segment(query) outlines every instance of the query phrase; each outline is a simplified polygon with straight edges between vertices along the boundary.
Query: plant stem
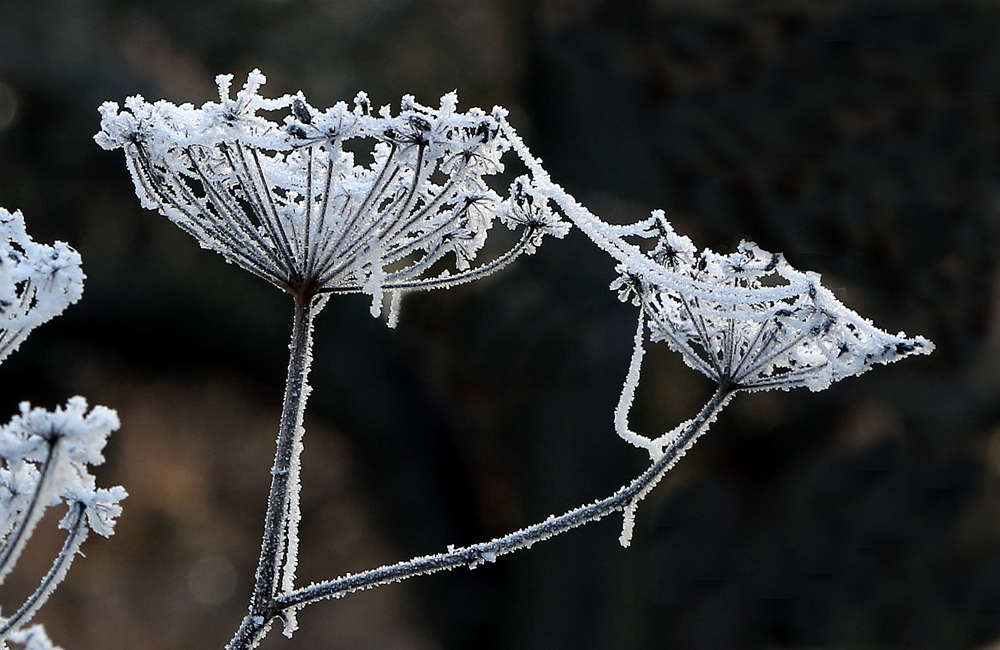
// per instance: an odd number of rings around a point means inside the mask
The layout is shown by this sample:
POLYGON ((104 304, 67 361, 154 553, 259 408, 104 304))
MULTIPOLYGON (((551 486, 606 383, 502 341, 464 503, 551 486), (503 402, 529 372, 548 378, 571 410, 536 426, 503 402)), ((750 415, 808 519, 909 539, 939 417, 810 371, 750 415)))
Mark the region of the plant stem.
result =
POLYGON ((298 499, 298 469, 304 431, 302 425, 305 406, 310 390, 306 382, 311 363, 312 321, 318 310, 314 305, 312 292, 303 292, 295 295, 294 317, 285 392, 274 461, 260 556, 248 613, 236 634, 227 646, 227 650, 245 650, 256 646, 273 619, 273 599, 278 592, 279 566, 285 562, 289 551, 288 526, 297 527, 297 521, 288 521, 292 500, 298 499))
POLYGON ((0 584, 4 581, 7 575, 12 571, 35 527, 41 519, 49 505, 53 482, 52 478, 54 470, 61 460, 56 455, 62 453, 58 439, 48 441, 48 451, 44 462, 40 470, 37 483, 29 505, 14 531, 0 545, 0 584))
POLYGON ((289 609, 295 609, 320 600, 340 597, 349 593, 461 566, 475 567, 487 561, 493 562, 498 556, 516 551, 626 508, 649 492, 708 428, 736 390, 731 386, 721 386, 682 433, 665 449, 663 454, 640 476, 608 498, 570 511, 559 517, 551 517, 545 521, 495 540, 448 551, 444 553, 422 557, 313 585, 284 594, 275 599, 273 609, 266 613, 261 629, 274 617, 289 609))
POLYGON ((14 615, 0 624, 0 643, 24 624, 29 621, 50 596, 65 577, 82 544, 89 535, 85 517, 85 506, 81 503, 77 502, 70 506, 70 523, 68 527, 69 532, 62 548, 52 566, 43 578, 39 586, 14 615))

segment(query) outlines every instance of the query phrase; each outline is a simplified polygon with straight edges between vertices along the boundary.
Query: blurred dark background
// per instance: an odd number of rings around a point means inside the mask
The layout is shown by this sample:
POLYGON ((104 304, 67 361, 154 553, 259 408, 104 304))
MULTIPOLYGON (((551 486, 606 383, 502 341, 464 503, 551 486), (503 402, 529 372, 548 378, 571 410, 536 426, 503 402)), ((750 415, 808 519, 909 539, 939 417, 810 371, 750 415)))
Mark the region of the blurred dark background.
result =
MULTIPOLYGON (((364 89, 381 105, 410 92, 426 103, 457 87, 463 107, 501 104, 555 179, 605 219, 631 222, 660 207, 699 245, 727 252, 745 237, 817 273, 845 302, 887 330, 926 335, 939 345, 934 355, 882 368, 824 391, 741 396, 640 510, 635 543, 627 550, 617 546, 619 518, 600 522, 482 568, 426 577, 307 609, 293 641, 273 632, 263 647, 363 649, 991 649, 1000 643, 1000 1, 540 0, 0 0, 0 206, 22 209, 36 241, 66 240, 82 253, 88 280, 83 301, 40 329, 0 369, 0 416, 6 418, 23 398, 50 408, 76 393, 118 409, 124 425, 111 441, 101 480, 131 491, 115 537, 90 539, 67 581, 38 617, 66 650, 221 649, 244 613, 258 542, 285 369, 291 300, 204 250, 162 217, 139 208, 119 152, 103 152, 93 143, 99 103, 132 95, 199 103, 213 98, 215 74, 263 69, 271 95, 303 89, 314 106, 326 106, 364 89)), ((333 299, 320 317, 307 426, 301 583, 489 538, 610 493, 646 466, 641 453, 614 437, 612 413, 627 365, 635 312, 607 290, 614 264, 576 231, 486 281, 451 291, 409 297, 396 331, 369 317, 365 297, 333 299)), ((640 431, 658 433, 693 415, 712 388, 665 349, 651 348, 633 421, 640 431)), ((50 517, 0 597, 7 612, 33 586, 60 542, 50 517)))

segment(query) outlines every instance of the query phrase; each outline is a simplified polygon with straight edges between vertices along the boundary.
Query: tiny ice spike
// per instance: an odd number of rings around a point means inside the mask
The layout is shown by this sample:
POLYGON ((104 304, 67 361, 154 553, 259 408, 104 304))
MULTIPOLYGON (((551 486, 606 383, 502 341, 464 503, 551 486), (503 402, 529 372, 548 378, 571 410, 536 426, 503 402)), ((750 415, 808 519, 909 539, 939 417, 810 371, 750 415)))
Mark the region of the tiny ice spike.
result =
POLYGON ((359 93, 350 107, 343 101, 324 111, 311 107, 301 93, 268 100, 257 93, 266 78, 256 69, 233 100, 230 96, 231 74, 217 77, 221 99, 198 108, 161 101, 151 105, 138 96, 127 99, 124 111, 112 101, 101 106, 102 130, 94 137, 104 149, 123 149, 139 197, 145 207, 159 210, 208 248, 291 293, 367 293, 373 297, 372 314, 380 313, 383 291, 400 292, 450 286, 482 277, 536 246, 542 233, 562 236, 569 227, 554 220, 539 197, 533 217, 524 217, 525 196, 535 188, 528 177, 517 180, 515 198, 502 199, 482 178, 503 172, 502 155, 511 148, 510 136, 501 126, 505 110, 458 112, 455 92, 443 96, 438 109, 422 106, 406 95, 397 116, 384 106, 375 114, 365 93, 359 93), (510 226, 523 226, 522 238, 511 250, 490 262, 474 265, 496 215, 510 226), (281 125, 257 115, 259 110, 288 112, 281 125), (455 272, 442 267, 451 253, 455 272))
POLYGON ((0 362, 20 345, 33 328, 52 319, 81 297, 84 278, 79 254, 66 244, 57 241, 51 246, 34 243, 27 234, 23 217, 19 211, 10 212, 0 207, 0 362))
POLYGON ((742 242, 733 254, 720 255, 709 250, 698 252, 689 239, 676 233, 659 210, 647 220, 647 236, 655 237, 655 246, 646 255, 666 273, 653 276, 624 263, 617 266, 621 275, 612 285, 622 300, 630 300, 642 308, 653 341, 666 341, 671 348, 682 354, 686 363, 715 381, 738 390, 789 389, 804 386, 816 392, 843 378, 863 373, 875 363, 889 363, 911 354, 929 354, 935 346, 923 337, 907 338, 902 332, 894 336, 880 330, 838 301, 831 291, 821 285, 819 274, 794 270, 780 254, 771 254, 748 242, 742 242))

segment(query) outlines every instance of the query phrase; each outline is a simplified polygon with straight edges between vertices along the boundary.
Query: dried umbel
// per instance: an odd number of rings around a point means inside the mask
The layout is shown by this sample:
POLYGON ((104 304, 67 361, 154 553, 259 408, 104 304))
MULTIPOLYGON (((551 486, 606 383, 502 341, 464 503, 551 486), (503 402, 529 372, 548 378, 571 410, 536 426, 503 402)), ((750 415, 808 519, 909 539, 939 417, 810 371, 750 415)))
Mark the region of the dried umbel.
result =
MULTIPOLYGON (((211 249, 293 295, 295 303, 288 375, 259 561, 248 613, 229 648, 254 647, 279 614, 275 599, 294 594, 298 551, 299 499, 304 407, 310 390, 306 381, 311 361, 312 321, 330 293, 366 293, 372 297, 372 314, 378 316, 389 293, 389 325, 394 324, 403 292, 450 287, 486 276, 512 262, 519 254, 533 252, 545 235, 564 236, 570 226, 558 218, 539 191, 535 173, 516 178, 504 198, 484 180, 504 171, 503 157, 517 139, 505 121, 504 109, 458 111, 456 94, 444 95, 438 108, 423 106, 406 96, 397 115, 386 106, 375 112, 362 92, 350 106, 343 102, 323 111, 310 106, 302 94, 267 100, 258 93, 265 76, 254 70, 234 99, 230 95, 231 75, 217 77, 221 99, 198 108, 161 101, 151 105, 140 97, 128 98, 123 111, 114 102, 102 105, 102 129, 95 140, 106 149, 123 149, 139 197, 145 207, 158 210, 211 249), (518 240, 503 253, 481 254, 495 219, 520 232, 518 240), (286 111, 280 124, 258 115, 259 111, 286 111)), ((286 634, 293 633, 296 605, 281 610, 286 634)))
POLYGON ((617 267, 621 275, 612 285, 621 298, 642 307, 653 341, 666 341, 692 367, 718 383, 746 390, 806 388, 821 391, 837 380, 862 373, 876 363, 889 363, 911 354, 929 354, 935 346, 922 337, 908 338, 902 332, 894 336, 877 328, 837 300, 831 291, 821 285, 819 274, 795 271, 780 254, 769 253, 748 242, 742 242, 734 253, 725 256, 706 250, 698 252, 688 238, 677 235, 659 210, 647 222, 656 244, 646 256, 674 277, 670 285, 624 263, 617 267))
POLYGON ((52 246, 34 243, 26 233, 23 215, 18 211, 10 212, 0 207, 0 362, 19 346, 32 329, 56 316, 82 296, 84 276, 79 254, 69 246, 57 241, 52 246))
MULTIPOLYGON (((654 439, 630 430, 628 416, 639 383, 646 331, 653 342, 664 341, 690 366, 716 382, 720 409, 736 392, 805 387, 816 392, 843 378, 861 374, 877 363, 888 363, 912 354, 929 354, 935 347, 926 338, 887 334, 842 304, 821 282, 818 274, 795 271, 780 254, 771 254, 748 242, 742 242, 734 253, 724 256, 707 249, 699 252, 688 238, 677 234, 662 211, 655 211, 649 219, 618 231, 616 249, 621 252, 618 277, 611 285, 621 300, 640 307, 632 358, 615 414, 615 430, 625 441, 648 451, 653 461, 668 470, 695 440, 690 420, 654 439), (653 247, 645 253, 625 240, 638 237, 653 240, 653 247)), ((622 544, 630 543, 636 506, 655 485, 657 477, 625 505, 622 544)))
POLYGON ((501 198, 483 179, 504 171, 503 156, 511 144, 500 126, 505 110, 458 112, 456 94, 444 95, 438 109, 420 105, 407 95, 397 116, 386 106, 374 113, 366 95, 360 92, 351 106, 341 102, 326 110, 313 109, 301 94, 266 100, 257 92, 266 78, 255 70, 233 100, 230 96, 231 74, 217 77, 221 99, 198 108, 161 101, 151 105, 138 96, 127 99, 124 111, 110 101, 102 107, 102 129, 95 139, 106 149, 122 148, 143 206, 159 210, 209 248, 293 294, 366 292, 373 297, 372 313, 379 314, 384 290, 394 293, 451 286, 484 276, 534 248, 543 232, 562 236, 569 226, 543 217, 544 204, 528 214, 525 206, 533 203, 531 178, 517 179, 511 197, 501 198), (505 253, 477 265, 475 260, 497 215, 509 225, 523 227, 521 240, 505 253), (289 112, 280 124, 257 115, 260 110, 289 112))
MULTIPOLYGON (((121 486, 100 490, 88 468, 105 462, 102 451, 110 434, 120 426, 116 412, 101 406, 90 408, 83 397, 73 397, 65 406, 49 411, 22 403, 20 413, 0 428, 0 585, 13 569, 39 521, 48 508, 63 502, 68 511, 58 525, 68 533, 62 548, 34 593, 9 617, 0 618, 0 650, 8 640, 31 650, 48 650, 54 648, 41 626, 24 627, 60 584, 91 529, 106 538, 113 534, 116 517, 121 513, 120 501, 128 495, 121 486)), ((78 253, 60 241, 51 246, 34 243, 27 235, 22 214, 0 209, 0 361, 13 351, 34 327, 53 318, 82 296, 84 278, 78 253)))
POLYGON ((621 240, 620 249, 629 252, 618 266, 619 276, 611 285, 623 302, 629 301, 641 308, 631 364, 616 414, 616 429, 623 438, 657 456, 672 437, 670 433, 653 440, 628 430, 627 415, 638 384, 646 329, 652 342, 665 341, 690 367, 701 372, 728 392, 805 387, 816 392, 843 378, 863 373, 877 363, 888 363, 912 354, 929 354, 935 346, 923 337, 907 338, 902 332, 894 336, 877 328, 837 300, 830 290, 821 285, 819 274, 795 271, 780 254, 772 254, 744 241, 733 254, 721 255, 709 250, 698 251, 689 239, 676 233, 661 211, 655 211, 650 218, 633 226, 626 235, 653 240, 653 246, 645 253, 621 240))

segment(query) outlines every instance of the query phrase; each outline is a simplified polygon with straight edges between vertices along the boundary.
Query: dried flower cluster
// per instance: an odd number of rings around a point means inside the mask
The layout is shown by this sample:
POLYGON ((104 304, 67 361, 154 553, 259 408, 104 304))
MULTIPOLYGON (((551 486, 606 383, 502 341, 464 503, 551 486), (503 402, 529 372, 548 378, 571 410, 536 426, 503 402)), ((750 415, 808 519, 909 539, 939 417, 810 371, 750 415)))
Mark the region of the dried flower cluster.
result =
POLYGON ((34 328, 59 314, 82 296, 83 278, 80 255, 61 241, 51 246, 34 243, 26 233, 23 215, 18 211, 11 213, 0 207, 0 362, 14 351, 34 328))
POLYGON ((818 392, 841 378, 860 374, 876 363, 889 363, 911 354, 928 354, 934 346, 923 337, 907 338, 902 332, 894 336, 880 330, 838 301, 831 291, 820 284, 820 275, 793 270, 780 254, 771 254, 746 241, 733 253, 724 256, 708 250, 698 252, 689 238, 676 234, 661 210, 650 218, 655 245, 646 256, 677 279, 669 285, 625 264, 618 265, 619 277, 612 285, 622 299, 641 307, 653 341, 666 341, 689 365, 719 383, 738 390, 789 389, 802 386, 818 392))
MULTIPOLYGON (((65 502, 68 510, 58 526, 68 532, 64 545, 37 589, 13 615, 0 620, 0 650, 10 641, 31 650, 49 650, 54 648, 41 626, 24 627, 63 579, 91 529, 106 538, 113 534, 116 517, 121 513, 120 501, 128 495, 121 486, 100 490, 88 468, 105 462, 102 451, 111 432, 120 428, 117 413, 100 405, 89 410, 85 398, 74 397, 53 412, 21 403, 20 413, 0 429, 0 584, 10 574, 39 521, 49 507, 65 502)), ((53 318, 82 295, 84 277, 77 252, 61 242, 48 246, 34 243, 26 234, 23 216, 0 208, 0 361, 16 348, 34 327, 53 318)))
POLYGON ((500 126, 504 110, 457 112, 457 95, 445 94, 436 110, 405 97, 397 116, 386 106, 375 112, 365 94, 360 92, 351 106, 342 102, 322 112, 310 106, 301 94, 266 100, 258 92, 266 77, 254 70, 234 100, 230 96, 231 74, 217 77, 221 99, 198 108, 161 101, 151 105, 138 96, 127 99, 124 111, 110 101, 102 107, 102 129, 96 141, 107 149, 123 148, 140 199, 147 208, 159 210, 209 248, 291 293, 363 292, 373 296, 372 313, 379 314, 385 290, 397 298, 403 292, 456 285, 491 273, 537 245, 543 232, 561 236, 568 229, 542 210, 531 210, 531 179, 517 179, 510 197, 501 198, 483 179, 503 171, 502 155, 511 147, 500 126), (506 253, 478 266, 474 264, 497 214, 510 226, 523 226, 522 240, 506 253), (259 111, 288 110, 282 124, 257 115, 259 111))

